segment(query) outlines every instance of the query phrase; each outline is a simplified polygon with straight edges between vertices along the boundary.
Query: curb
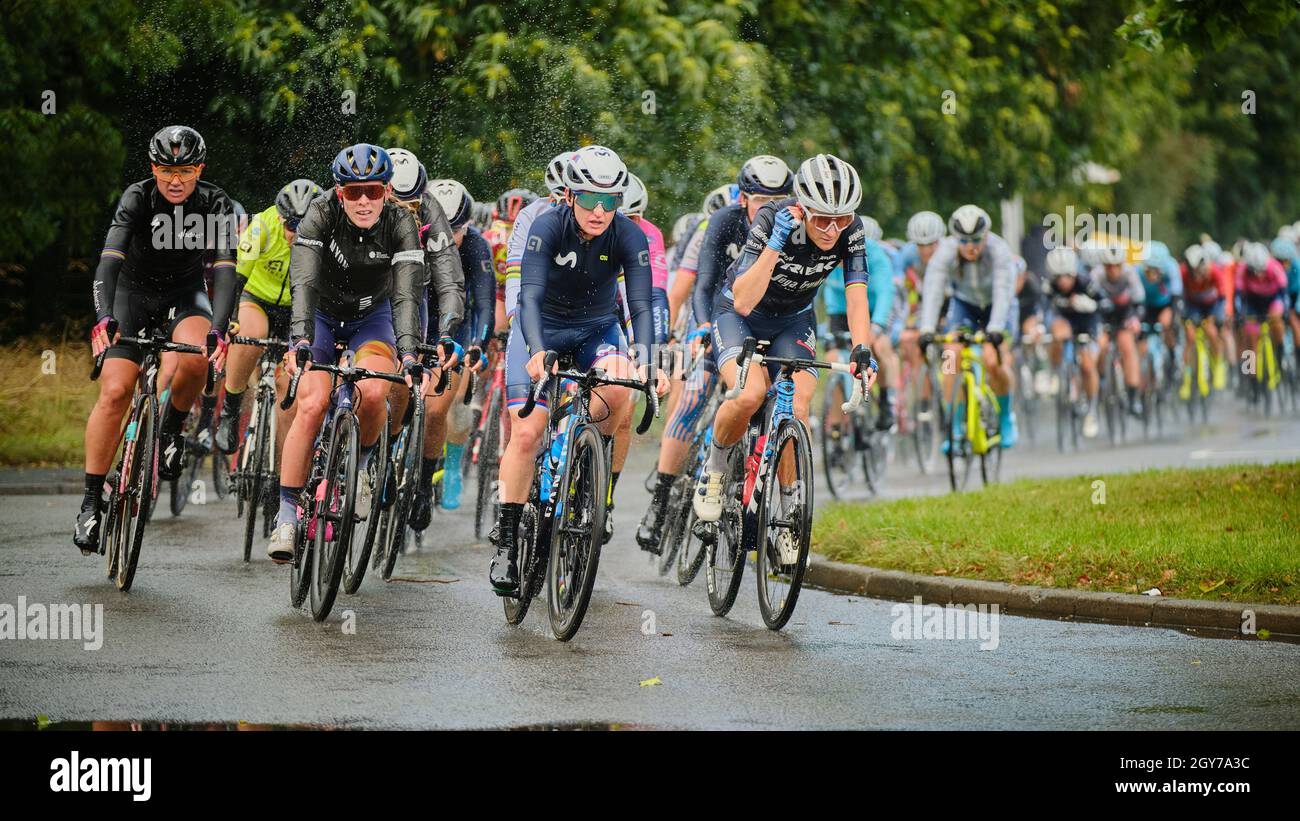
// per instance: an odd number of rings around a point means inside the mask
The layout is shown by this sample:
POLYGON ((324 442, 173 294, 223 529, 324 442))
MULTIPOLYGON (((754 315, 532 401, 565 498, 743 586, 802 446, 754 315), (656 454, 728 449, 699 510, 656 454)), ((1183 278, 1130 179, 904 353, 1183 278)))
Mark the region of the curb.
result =
POLYGON ((805 579, 809 585, 840 593, 883 599, 910 601, 919 596, 925 604, 946 605, 951 603, 996 605, 1009 614, 1058 619, 1072 619, 1143 626, 1183 628, 1242 636, 1243 612, 1253 611, 1256 630, 1267 629, 1273 638, 1300 643, 1300 607, 1151 597, 1135 594, 1057 589, 979 580, 934 576, 841 563, 814 556, 805 579))
POLYGON ((40 495, 78 495, 83 493, 84 488, 81 484, 69 482, 58 482, 56 483, 0 483, 0 496, 12 495, 17 496, 40 495))

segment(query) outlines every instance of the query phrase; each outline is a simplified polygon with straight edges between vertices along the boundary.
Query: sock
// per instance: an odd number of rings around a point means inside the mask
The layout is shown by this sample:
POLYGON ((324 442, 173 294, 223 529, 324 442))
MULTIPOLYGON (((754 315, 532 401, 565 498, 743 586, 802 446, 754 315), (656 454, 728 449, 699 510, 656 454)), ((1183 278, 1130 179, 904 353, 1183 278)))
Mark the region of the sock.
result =
POLYGON ((446 448, 445 464, 447 472, 459 472, 460 468, 462 455, 464 450, 464 444, 457 444, 447 443, 446 448))
POLYGON ((358 466, 358 474, 364 474, 368 467, 369 460, 377 448, 377 442, 367 446, 362 446, 360 450, 358 466))
POLYGON ((438 468, 436 459, 427 457, 422 461, 421 470, 421 476, 420 481, 417 487, 417 492, 427 495, 431 490, 434 474, 438 468))
POLYGON ((659 472, 657 475, 657 479, 653 497, 653 503, 656 507, 663 508, 666 504, 673 484, 677 477, 676 475, 667 473, 659 472))
POLYGON ((1010 394, 996 396, 999 405, 1000 419, 1005 420, 1009 419, 1012 413, 1012 407, 1010 394))
POLYGON ((519 521, 522 515, 523 503, 501 503, 500 510, 498 544, 504 547, 509 547, 515 545, 519 521))
POLYGON ((102 491, 105 478, 105 474, 97 474, 85 473, 85 492, 83 498, 82 507, 83 511, 89 509, 93 506, 98 505, 102 497, 102 491))
POLYGON ((734 443, 731 445, 720 445, 716 440, 712 442, 709 460, 709 472, 722 473, 726 473, 731 452, 734 447, 734 443))
POLYGON ((295 487, 280 485, 280 507, 276 521, 277 526, 284 524, 295 524, 297 519, 297 500, 302 490, 301 486, 295 487))
POLYGON ((164 410, 161 425, 161 432, 169 434, 175 434, 180 433, 185 419, 188 414, 187 411, 177 409, 172 402, 168 401, 164 410))
POLYGON ((217 395, 203 395, 201 399, 201 411, 199 427, 200 430, 207 429, 211 424, 212 417, 216 407, 217 399, 217 395))
POLYGON ((226 413, 237 414, 242 406, 242 401, 245 391, 233 392, 227 389, 224 408, 226 413))

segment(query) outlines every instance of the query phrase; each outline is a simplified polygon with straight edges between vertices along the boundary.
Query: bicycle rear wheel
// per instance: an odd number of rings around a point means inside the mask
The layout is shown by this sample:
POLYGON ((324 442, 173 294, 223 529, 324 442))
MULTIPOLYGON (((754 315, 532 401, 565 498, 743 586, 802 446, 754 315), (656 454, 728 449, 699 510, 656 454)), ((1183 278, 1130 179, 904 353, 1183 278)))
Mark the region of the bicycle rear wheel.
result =
POLYGON ((482 539, 490 525, 497 517, 498 451, 499 447, 501 420, 500 392, 493 390, 490 394, 490 401, 487 407, 482 438, 479 444, 477 460, 477 494, 475 516, 475 539, 482 539))
POLYGON ((949 446, 946 456, 951 488, 955 493, 965 489, 969 481, 974 461, 974 456, 966 425, 967 405, 972 399, 968 393, 965 379, 959 374, 954 389, 954 403, 951 409, 946 412, 946 432, 949 446))
POLYGON ((733 606, 741 583, 746 555, 742 540, 743 514, 741 496, 745 480, 745 455, 753 445, 748 437, 743 437, 739 446, 732 449, 731 461, 728 472, 729 478, 724 486, 722 515, 714 527, 714 538, 706 547, 705 574, 708 598, 712 612, 717 616, 725 616, 733 606))
POLYGON ((552 630, 557 640, 568 641, 575 635, 587 610, 599 562, 607 505, 608 474, 604 444, 596 428, 588 424, 572 433, 563 477, 554 490, 558 500, 551 526, 550 555, 547 578, 548 608, 552 630))
POLYGON ((831 381, 825 392, 822 419, 819 434, 821 445, 823 468, 831 494, 835 499, 845 498, 852 485, 854 470, 854 438, 853 417, 840 411, 838 405, 844 401, 841 381, 836 378, 831 381), (830 420, 834 414, 840 418, 834 424, 830 420))
MULTIPOLYGON (((307 523, 317 507, 315 500, 308 503, 308 507, 303 513, 303 517, 296 521, 294 535, 294 558, 291 564, 289 577, 291 606, 296 609, 302 606, 308 595, 308 589, 313 573, 312 569, 314 554, 313 542, 307 538, 307 523)), ((319 522, 318 526, 324 527, 323 522, 319 522)))
POLYGON ((518 625, 523 621, 538 590, 541 579, 539 554, 537 540, 539 533, 539 521, 538 510, 534 500, 530 500, 522 511, 517 534, 517 564, 519 575, 519 588, 516 596, 502 596, 504 614, 508 625, 518 625))
POLYGON ((760 529, 755 573, 760 611, 767 628, 779 631, 788 621, 794 610, 807 566, 813 513, 813 478, 811 462, 811 447, 805 427, 796 419, 783 420, 777 431, 773 458, 770 462, 758 519, 760 529))
POLYGON ((260 395, 254 411, 257 420, 251 437, 246 437, 244 447, 251 449, 252 459, 241 463, 239 493, 246 518, 244 540, 243 559, 246 563, 250 561, 256 523, 263 507, 262 500, 263 486, 269 480, 264 475, 269 456, 271 403, 264 401, 260 395))
POLYGON ((319 623, 327 618, 337 595, 347 554, 350 549, 355 522, 354 515, 358 473, 358 434, 356 417, 349 412, 339 412, 335 422, 324 476, 325 492, 320 504, 315 537, 315 558, 309 594, 313 619, 319 623))
POLYGON ((125 592, 130 590, 137 568, 146 523, 148 522, 153 501, 157 463, 157 402, 152 396, 141 403, 138 413, 128 426, 133 432, 133 439, 129 442, 130 454, 125 466, 127 473, 126 489, 117 512, 119 532, 115 582, 118 589, 125 592))

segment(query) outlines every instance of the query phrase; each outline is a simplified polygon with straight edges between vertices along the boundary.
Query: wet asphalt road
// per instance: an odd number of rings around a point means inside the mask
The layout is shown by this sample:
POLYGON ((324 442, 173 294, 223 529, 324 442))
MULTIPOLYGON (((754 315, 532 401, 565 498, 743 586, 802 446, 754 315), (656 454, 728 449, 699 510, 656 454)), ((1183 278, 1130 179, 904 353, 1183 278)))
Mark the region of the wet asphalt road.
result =
MULTIPOLYGON (((652 454, 640 449, 619 488, 616 539, 604 552, 592 605, 577 637, 568 644, 551 639, 542 601, 519 628, 508 627, 485 579, 490 548, 473 540, 469 510, 437 514, 421 551, 401 558, 394 583, 368 577, 357 597, 343 596, 324 625, 288 606, 287 569, 269 564, 259 543, 249 566, 240 561, 241 530, 231 501, 189 507, 178 520, 161 513, 150 527, 133 591, 120 595, 104 577, 102 559, 83 558, 69 542, 76 496, 0 497, 0 603, 103 603, 104 646, 93 652, 72 641, 0 640, 0 717, 14 719, 234 722, 375 728, 624 726, 658 728, 1162 729, 1300 729, 1300 645, 1215 639, 1162 630, 1002 616, 997 649, 981 651, 978 640, 901 640, 890 635, 900 604, 805 590, 793 620, 780 634, 763 628, 750 572, 729 618, 709 614, 702 577, 687 589, 656 575, 631 538, 646 498, 640 484, 652 454), (355 614, 355 636, 343 633, 343 610, 355 614)), ((1300 455, 1300 422, 1258 422, 1235 414, 1217 427, 1181 439, 1056 459, 1053 450, 1021 450, 1007 460, 1007 477, 1030 473, 1094 473, 1159 465, 1293 459, 1300 455)), ((893 493, 937 492, 943 485, 899 464, 892 472, 893 493)))

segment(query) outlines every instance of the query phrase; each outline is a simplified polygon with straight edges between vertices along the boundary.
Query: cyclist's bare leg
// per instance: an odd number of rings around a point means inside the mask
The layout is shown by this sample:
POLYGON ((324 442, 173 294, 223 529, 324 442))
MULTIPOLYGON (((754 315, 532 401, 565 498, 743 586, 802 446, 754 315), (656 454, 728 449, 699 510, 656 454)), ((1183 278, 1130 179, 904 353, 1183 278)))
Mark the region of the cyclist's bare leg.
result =
POLYGON ((452 404, 456 400, 461 379, 460 374, 453 372, 449 376, 448 384, 442 395, 434 395, 433 390, 436 386, 434 377, 427 378, 424 385, 426 411, 424 445, 423 455, 426 459, 441 458, 447 432, 447 420, 452 404))
POLYGON ((282 454, 280 484, 286 487, 302 487, 306 483, 314 442, 321 429, 329 403, 331 384, 330 374, 308 370, 300 378, 295 404, 296 412, 288 433, 285 438, 282 454))
POLYGON ((1072 328, 1067 320, 1060 318, 1054 318, 1051 327, 1051 342, 1049 348, 1049 360, 1054 368, 1059 367, 1062 361, 1064 342, 1072 337, 1072 328))
MULTIPOLYGON (((795 386, 794 407, 794 416, 808 426, 811 402, 816 389, 817 377, 812 373, 805 371, 798 371, 792 375, 795 386)), ((778 477, 782 486, 789 487, 795 480, 796 467, 793 455, 793 443, 788 443, 783 451, 778 468, 778 477)))
MULTIPOLYGON (((738 443, 750 419, 763 403, 770 382, 766 369, 761 367, 751 367, 743 392, 737 398, 724 400, 716 412, 713 430, 714 442, 720 447, 728 447, 738 443)), ((737 375, 737 360, 733 358, 722 364, 720 371, 723 386, 734 386, 737 375)))
POLYGON ((1097 364, 1099 354, 1084 346, 1079 352, 1080 369, 1082 374, 1085 393, 1090 403, 1095 401, 1099 392, 1099 375, 1097 364))
POLYGON ((136 364, 125 358, 105 359, 99 380, 100 386, 99 395, 87 421, 85 436, 85 473, 100 475, 107 473, 118 443, 122 422, 132 400, 139 369, 136 364))
MULTIPOLYGON (((385 400, 389 392, 390 383, 384 380, 366 379, 356 383, 360 399, 357 404, 356 411, 360 426, 360 445, 365 448, 375 445, 380 435, 381 428, 385 420, 385 400)), ((383 355, 366 355, 359 358, 357 367, 378 372, 396 372, 393 358, 383 355)))
MULTIPOLYGON (((207 373, 207 360, 203 354, 176 354, 174 372, 171 384, 171 400, 173 407, 182 412, 188 412, 205 386, 207 373)), ((172 338, 175 342, 204 348, 211 323, 207 318, 200 316, 191 316, 179 322, 173 330, 172 338)))
POLYGON ((536 467, 535 462, 537 451, 541 443, 547 422, 546 410, 538 405, 529 416, 520 419, 519 412, 521 407, 509 409, 511 434, 501 458, 499 469, 500 499, 503 504, 515 503, 521 504, 527 501, 536 467))
POLYGON ((1012 369, 1014 365, 1014 357, 1009 346, 1009 340, 1004 339, 1001 346, 1001 364, 998 363, 997 352, 992 344, 986 342, 982 352, 985 365, 986 377, 990 387, 997 396, 1007 396, 1012 390, 1012 369))
MULTIPOLYGON (((256 346, 233 344, 229 347, 226 365, 226 378, 227 392, 233 385, 242 391, 246 390, 252 374, 255 370, 263 349, 256 346)), ((258 338, 265 338, 269 328, 268 320, 262 310, 253 303, 244 302, 239 305, 238 319, 240 328, 240 335, 258 338)))
POLYGON ((1116 345, 1121 358, 1121 364, 1126 385, 1135 388, 1140 386, 1140 374, 1138 354, 1134 332, 1127 328, 1116 331, 1116 345))
MULTIPOLYGON (((614 438, 613 456, 611 470, 616 473, 621 472, 625 463, 630 446, 631 424, 631 412, 634 403, 632 389, 615 386, 603 386, 593 390, 592 413, 594 419, 600 419, 600 408, 603 403, 608 406, 608 416, 596 425, 602 434, 614 438)), ((592 366, 603 368, 611 379, 636 380, 636 374, 629 359, 621 355, 610 355, 597 359, 592 366)))

